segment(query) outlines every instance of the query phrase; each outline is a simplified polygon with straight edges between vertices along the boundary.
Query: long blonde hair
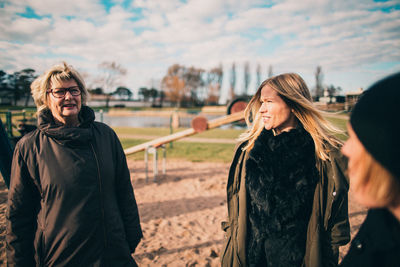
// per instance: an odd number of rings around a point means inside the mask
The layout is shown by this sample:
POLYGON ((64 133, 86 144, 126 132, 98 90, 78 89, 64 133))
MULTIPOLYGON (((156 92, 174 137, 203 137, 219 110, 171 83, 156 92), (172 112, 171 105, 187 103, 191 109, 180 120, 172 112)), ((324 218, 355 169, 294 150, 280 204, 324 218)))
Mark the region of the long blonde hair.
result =
POLYGON ((243 148, 246 150, 251 150, 255 141, 263 129, 264 125, 259 110, 261 106, 260 99, 262 87, 268 86, 275 90, 278 94, 292 110, 293 114, 311 136, 314 140, 316 156, 323 160, 328 160, 328 153, 326 143, 328 143, 334 147, 339 147, 342 143, 339 139, 334 136, 335 133, 343 135, 343 131, 335 127, 323 117, 323 112, 317 109, 313 104, 310 92, 305 82, 298 74, 292 73, 286 73, 268 79, 262 82, 254 96, 252 97, 245 110, 245 121, 249 128, 248 130, 239 136, 238 141, 248 141, 247 145, 243 148))
POLYGON ((84 81, 82 77, 72 66, 67 64, 66 62, 62 62, 62 64, 53 66, 42 75, 37 78, 32 82, 31 87, 31 93, 37 108, 38 113, 42 110, 48 107, 47 91, 48 91, 53 83, 59 83, 70 80, 75 80, 81 91, 81 100, 82 104, 86 104, 88 93, 84 81))

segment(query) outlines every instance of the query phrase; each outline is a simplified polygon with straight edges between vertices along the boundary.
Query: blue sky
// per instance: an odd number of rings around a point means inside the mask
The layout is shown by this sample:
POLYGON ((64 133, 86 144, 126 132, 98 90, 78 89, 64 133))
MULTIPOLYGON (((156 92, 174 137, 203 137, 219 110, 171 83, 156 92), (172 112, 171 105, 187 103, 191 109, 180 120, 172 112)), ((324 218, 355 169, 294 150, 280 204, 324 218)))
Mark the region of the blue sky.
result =
POLYGON ((16 1, 0 0, 0 69, 11 72, 30 67, 41 73, 49 67, 64 60, 84 73, 88 85, 93 87, 100 72, 98 65, 104 61, 115 61, 128 70, 127 75, 121 78, 120 84, 134 90, 143 86, 158 85, 170 65, 177 63, 182 65, 200 67, 207 70, 222 64, 225 70, 224 74, 222 103, 226 98, 231 65, 235 61, 237 72, 236 92, 240 92, 243 87, 243 67, 246 61, 250 63, 251 79, 249 91, 253 92, 257 87, 255 70, 259 63, 262 70, 262 79, 267 78, 268 66, 272 66, 274 74, 296 72, 303 76, 311 89, 315 86, 314 74, 317 66, 321 65, 324 75, 323 83, 342 87, 347 92, 365 88, 378 79, 400 70, 400 1, 370 1, 364 0, 342 1, 314 0, 284 0, 280 1, 238 0, 88 0, 63 1, 57 0, 22 0, 16 1))

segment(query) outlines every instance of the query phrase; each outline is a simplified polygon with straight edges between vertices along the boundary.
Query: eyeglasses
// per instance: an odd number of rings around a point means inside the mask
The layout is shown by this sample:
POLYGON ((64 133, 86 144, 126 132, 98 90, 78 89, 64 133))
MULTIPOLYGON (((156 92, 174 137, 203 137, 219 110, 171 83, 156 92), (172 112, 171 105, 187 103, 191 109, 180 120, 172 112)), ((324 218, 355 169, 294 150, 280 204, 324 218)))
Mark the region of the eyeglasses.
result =
POLYGON ((51 92, 53 96, 57 98, 61 98, 65 97, 67 91, 69 91, 72 96, 77 96, 81 95, 81 91, 79 87, 80 86, 72 86, 74 87, 64 88, 57 88, 51 89, 47 91, 48 93, 51 92))

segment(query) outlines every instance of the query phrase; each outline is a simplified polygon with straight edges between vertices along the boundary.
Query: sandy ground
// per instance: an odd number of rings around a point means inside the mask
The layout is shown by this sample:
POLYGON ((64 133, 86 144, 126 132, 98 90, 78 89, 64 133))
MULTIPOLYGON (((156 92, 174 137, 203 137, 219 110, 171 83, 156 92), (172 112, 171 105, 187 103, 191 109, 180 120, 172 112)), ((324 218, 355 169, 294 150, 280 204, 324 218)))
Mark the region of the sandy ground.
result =
MULTIPOLYGON (((225 220, 227 214, 225 189, 229 164, 200 162, 195 163, 182 161, 167 160, 167 171, 165 175, 161 174, 154 183, 152 172, 149 173, 149 180, 146 184, 144 161, 129 161, 128 164, 130 168, 136 197, 138 203, 144 237, 136 250, 134 257, 140 266, 219 266, 220 251, 223 244, 224 235, 220 227, 220 222, 225 220)), ((7 194, 7 190, 1 180, 0 185, 0 266, 5 266, 5 214, 7 194)), ((349 212, 351 223, 352 237, 356 233, 365 216, 366 211, 355 203, 350 194, 349 207, 349 212)), ((345 251, 346 247, 340 251, 342 256, 345 251)))

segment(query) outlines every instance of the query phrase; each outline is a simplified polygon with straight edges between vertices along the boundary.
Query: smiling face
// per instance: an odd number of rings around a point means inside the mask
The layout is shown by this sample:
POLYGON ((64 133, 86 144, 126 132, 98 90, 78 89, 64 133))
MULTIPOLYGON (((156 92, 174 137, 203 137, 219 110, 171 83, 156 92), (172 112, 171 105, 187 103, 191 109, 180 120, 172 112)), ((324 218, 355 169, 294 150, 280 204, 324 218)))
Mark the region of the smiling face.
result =
POLYGON ((259 111, 261 114, 265 129, 270 130, 274 130, 275 134, 280 134, 281 132, 288 131, 293 128, 295 128, 297 124, 297 120, 291 111, 291 109, 286 103, 278 94, 274 89, 267 85, 262 88, 260 97, 261 105, 259 111))
MULTIPOLYGON (((77 126, 79 122, 78 115, 80 111, 81 107, 81 95, 76 96, 72 96, 70 92, 66 91, 65 97, 59 98, 55 97, 52 93, 48 93, 47 97, 49 102, 49 107, 55 120, 60 123, 70 126, 77 126)), ((55 83, 51 84, 51 89, 60 88, 68 88, 78 86, 75 80, 71 79, 72 80, 63 81, 60 83, 55 83)))

